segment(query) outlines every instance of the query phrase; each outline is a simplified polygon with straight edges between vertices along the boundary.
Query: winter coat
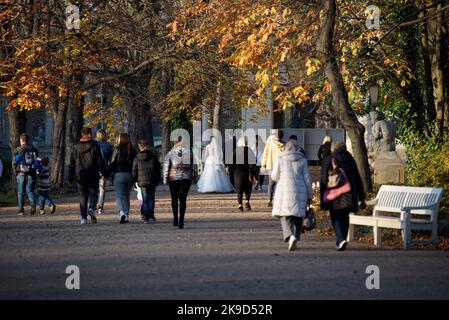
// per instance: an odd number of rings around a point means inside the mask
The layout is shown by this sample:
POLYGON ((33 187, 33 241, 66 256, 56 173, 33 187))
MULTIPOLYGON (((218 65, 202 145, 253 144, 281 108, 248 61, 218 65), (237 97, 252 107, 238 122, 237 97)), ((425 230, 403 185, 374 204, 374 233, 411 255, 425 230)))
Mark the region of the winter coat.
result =
POLYGON ((86 141, 81 140, 75 147, 75 148, 70 161, 69 182, 73 182, 74 180, 81 183, 88 183, 97 181, 100 177, 100 173, 105 175, 104 167, 99 146, 94 140, 90 140, 86 141))
POLYGON ((133 166, 133 178, 135 182, 137 182, 138 186, 142 188, 143 187, 156 186, 159 184, 161 177, 161 166, 159 160, 150 150, 146 150, 138 153, 134 161, 133 166))
POLYGON ((363 201, 365 198, 365 194, 361 177, 357 168, 356 162, 352 156, 348 151, 338 151, 331 154, 328 158, 324 160, 322 167, 321 176, 320 192, 321 200, 321 208, 324 210, 337 210, 348 209, 352 212, 357 212, 359 209, 359 201, 363 201), (324 192, 325 192, 328 180, 329 172, 332 168, 332 158, 334 158, 338 167, 342 168, 345 172, 351 187, 351 191, 341 196, 333 201, 327 202, 323 201, 324 192))
POLYGON ((276 161, 283 151, 284 151, 285 143, 276 138, 273 138, 268 140, 264 150, 262 161, 262 167, 266 167, 266 170, 273 170, 276 161))
POLYGON ((281 154, 272 172, 271 177, 277 184, 274 199, 272 215, 277 217, 282 216, 288 216, 305 217, 308 204, 308 200, 313 198, 312 183, 307 161, 302 153, 298 151, 289 151, 281 154))
POLYGON ((317 155, 318 158, 320 162, 320 164, 323 164, 323 162, 331 153, 331 143, 327 142, 323 144, 322 144, 319 149, 317 155))
POLYGON ((110 167, 110 171, 112 174, 120 172, 127 172, 131 173, 132 172, 133 162, 135 157, 135 153, 133 149, 131 149, 131 155, 128 156, 128 149, 126 145, 121 145, 117 147, 114 150, 110 167))
POLYGON ((255 176, 256 172, 256 160, 255 156, 253 152, 250 148, 246 147, 238 147, 235 152, 233 156, 233 164, 231 165, 234 176, 234 181, 237 192, 241 192, 244 190, 251 190, 252 186, 252 180, 255 176), (239 154, 244 156, 241 160, 237 158, 239 154), (240 160, 239 164, 237 160, 240 160))
POLYGON ((105 171, 108 171, 111 163, 113 152, 113 148, 111 144, 106 141, 102 140, 98 140, 97 142, 100 148, 101 154, 102 155, 103 163, 105 167, 105 171))
POLYGON ((194 180, 194 174, 193 157, 192 152, 188 149, 181 146, 175 146, 168 152, 164 159, 163 168, 163 178, 164 184, 169 181, 190 180, 194 180))
POLYGON ((52 184, 50 180, 50 174, 51 170, 50 166, 42 166, 39 171, 39 190, 42 191, 50 191, 51 187, 52 189, 52 184))

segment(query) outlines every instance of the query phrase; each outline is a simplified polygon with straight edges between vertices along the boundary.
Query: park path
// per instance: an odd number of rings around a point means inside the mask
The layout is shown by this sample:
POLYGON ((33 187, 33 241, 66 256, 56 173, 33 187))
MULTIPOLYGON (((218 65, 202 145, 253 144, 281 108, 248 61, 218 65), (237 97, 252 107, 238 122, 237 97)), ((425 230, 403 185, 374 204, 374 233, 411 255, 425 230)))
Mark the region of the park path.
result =
POLYGON ((79 226, 76 197, 69 197, 59 201, 57 214, 51 216, 17 217, 15 208, 0 208, 0 299, 123 299, 127 298, 142 299, 320 299, 449 298, 449 253, 435 250, 417 250, 405 251, 394 248, 375 248, 368 244, 352 243, 344 253, 335 251, 333 238, 313 232, 304 236, 297 251, 289 253, 281 239, 280 225, 265 207, 265 193, 254 193, 253 211, 241 213, 235 209, 235 195, 205 195, 192 192, 189 202, 185 230, 172 228, 168 193, 165 186, 159 188, 156 213, 159 222, 149 225, 141 224, 134 200, 130 225, 120 225, 114 209, 114 195, 109 191, 105 214, 100 216, 98 225, 79 226), (67 290, 65 286, 67 265, 78 265, 81 275, 81 290, 67 290), (380 267, 380 290, 367 290, 365 269, 369 264, 380 267))

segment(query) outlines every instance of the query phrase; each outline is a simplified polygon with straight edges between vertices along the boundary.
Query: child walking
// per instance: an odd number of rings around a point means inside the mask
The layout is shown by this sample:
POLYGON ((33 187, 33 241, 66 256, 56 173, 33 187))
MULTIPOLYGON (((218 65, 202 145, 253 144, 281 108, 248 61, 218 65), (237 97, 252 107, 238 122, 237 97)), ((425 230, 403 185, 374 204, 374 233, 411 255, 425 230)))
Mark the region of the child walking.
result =
POLYGON ((156 188, 160 181, 161 177, 161 166, 157 157, 150 151, 150 147, 148 142, 144 140, 140 140, 138 143, 139 151, 133 163, 133 179, 141 189, 142 199, 142 211, 144 218, 144 223, 148 223, 151 221, 157 221, 154 215, 155 199, 155 194, 156 188))
POLYGON ((46 202, 50 208, 50 213, 52 214, 56 211, 56 206, 52 200, 50 196, 49 192, 52 186, 50 179, 50 174, 49 157, 43 157, 40 162, 39 175, 39 198, 40 214, 42 215, 46 214, 45 209, 46 202))

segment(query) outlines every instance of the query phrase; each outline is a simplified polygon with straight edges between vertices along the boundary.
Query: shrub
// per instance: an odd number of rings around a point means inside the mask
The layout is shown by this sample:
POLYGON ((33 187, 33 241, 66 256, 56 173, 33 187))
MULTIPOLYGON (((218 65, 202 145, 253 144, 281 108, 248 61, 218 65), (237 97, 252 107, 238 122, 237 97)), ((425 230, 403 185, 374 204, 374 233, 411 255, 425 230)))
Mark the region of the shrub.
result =
POLYGON ((440 232, 449 236, 449 134, 443 137, 435 135, 425 140, 421 137, 410 136, 407 145, 407 182, 409 185, 433 187, 443 187, 443 197, 440 206, 439 222, 440 224, 440 232))

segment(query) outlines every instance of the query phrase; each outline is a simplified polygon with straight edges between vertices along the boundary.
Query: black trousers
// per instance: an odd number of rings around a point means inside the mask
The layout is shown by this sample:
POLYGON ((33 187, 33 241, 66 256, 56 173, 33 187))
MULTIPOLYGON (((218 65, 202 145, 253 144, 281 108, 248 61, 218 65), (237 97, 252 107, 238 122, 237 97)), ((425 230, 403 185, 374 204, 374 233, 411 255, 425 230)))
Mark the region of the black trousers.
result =
POLYGON ((245 198, 248 203, 250 200, 251 195, 252 191, 252 184, 250 180, 249 173, 249 171, 245 171, 235 170, 234 175, 234 179, 237 196, 239 205, 243 204, 243 194, 245 194, 245 198))
POLYGON ((79 193, 80 209, 81 217, 85 219, 87 218, 88 209, 95 211, 97 204, 99 189, 99 181, 97 180, 95 181, 91 181, 87 183, 78 182, 77 185, 79 193))
POLYGON ((349 222, 350 208, 344 208, 346 209, 334 210, 330 210, 330 212, 332 224, 335 230, 336 236, 336 242, 337 246, 339 245, 341 241, 346 240, 347 238, 349 227, 349 222))
POLYGON ((178 220, 180 226, 183 226, 185 213, 186 211, 186 206, 187 198, 191 185, 191 180, 180 180, 176 181, 169 181, 169 187, 171 195, 171 199, 173 216, 174 220, 172 221, 178 225, 178 220), (178 219, 178 212, 179 213, 179 221, 178 219))

